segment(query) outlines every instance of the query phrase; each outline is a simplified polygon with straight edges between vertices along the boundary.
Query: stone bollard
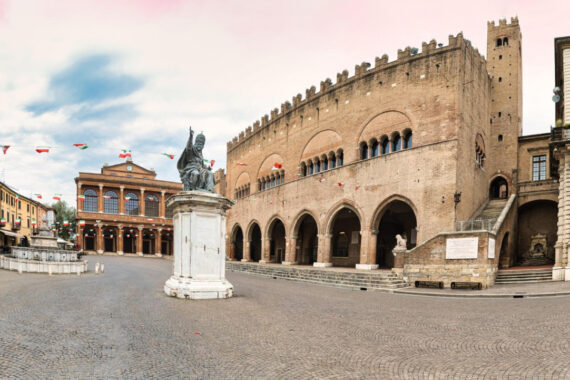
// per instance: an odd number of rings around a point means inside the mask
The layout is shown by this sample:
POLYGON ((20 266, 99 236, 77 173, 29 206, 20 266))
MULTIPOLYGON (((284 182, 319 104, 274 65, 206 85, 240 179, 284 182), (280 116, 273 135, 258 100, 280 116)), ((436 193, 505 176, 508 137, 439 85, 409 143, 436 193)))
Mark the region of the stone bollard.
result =
POLYGON ((99 274, 100 267, 100 263, 98 261, 95 266, 95 274, 99 274))
POLYGON ((104 263, 101 263, 100 268, 100 273, 104 273, 104 263))

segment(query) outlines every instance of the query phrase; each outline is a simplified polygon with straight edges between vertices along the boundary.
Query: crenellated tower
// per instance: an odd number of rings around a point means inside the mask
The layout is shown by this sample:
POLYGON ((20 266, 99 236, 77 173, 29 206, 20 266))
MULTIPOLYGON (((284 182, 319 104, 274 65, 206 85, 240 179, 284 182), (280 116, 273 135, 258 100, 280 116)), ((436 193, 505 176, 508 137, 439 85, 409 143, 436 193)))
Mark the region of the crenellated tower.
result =
POLYGON ((490 106, 489 110, 490 134, 489 139, 490 145, 489 176, 494 177, 498 174, 506 176, 509 183, 509 195, 513 188, 513 184, 516 180, 518 137, 522 135, 522 61, 521 46, 522 38, 518 18, 514 16, 509 24, 505 19, 500 20, 497 26, 494 21, 488 23, 487 52, 487 67, 491 80, 490 106))

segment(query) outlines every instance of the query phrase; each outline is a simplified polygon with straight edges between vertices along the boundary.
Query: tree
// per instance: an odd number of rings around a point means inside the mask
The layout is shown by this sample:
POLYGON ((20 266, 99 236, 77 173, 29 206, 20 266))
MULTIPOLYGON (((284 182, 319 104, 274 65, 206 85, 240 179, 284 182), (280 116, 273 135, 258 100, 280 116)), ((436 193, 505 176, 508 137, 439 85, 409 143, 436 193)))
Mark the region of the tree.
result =
POLYGON ((56 214, 55 220, 57 225, 55 227, 58 233, 58 236, 65 240, 69 240, 71 236, 75 236, 76 226, 76 209, 67 205, 66 201, 57 201, 56 203, 52 204, 52 206, 56 214), (67 221, 67 227, 65 225, 67 221))

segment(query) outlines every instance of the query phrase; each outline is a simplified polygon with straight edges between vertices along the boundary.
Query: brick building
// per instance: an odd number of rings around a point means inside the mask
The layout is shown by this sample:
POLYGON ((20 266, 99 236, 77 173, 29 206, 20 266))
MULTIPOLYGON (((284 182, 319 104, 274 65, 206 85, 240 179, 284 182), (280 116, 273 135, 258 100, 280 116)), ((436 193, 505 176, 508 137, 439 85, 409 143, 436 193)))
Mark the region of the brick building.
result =
POLYGON ((449 37, 448 44, 423 43, 420 51, 410 47, 398 51, 397 59, 390 62, 386 55, 376 59, 374 67, 365 62, 356 66, 352 78, 346 70, 338 74, 334 85, 329 78, 321 82, 319 91, 314 87, 307 89, 304 98, 299 94, 264 116, 227 144, 227 170, 220 191, 236 201, 227 218, 229 258, 236 260, 319 266, 343 266, 361 269, 390 268, 408 280, 427 279, 443 281, 447 287, 452 281, 479 281, 484 286, 493 285, 498 267, 551 264, 556 260, 558 175, 551 171, 550 133, 522 137, 522 42, 518 18, 509 21, 489 22, 486 59, 460 34, 449 37), (397 233, 407 240, 402 253, 394 254, 397 233))
POLYGON ((47 218, 47 212, 53 209, 27 197, 21 195, 6 184, 0 182, 0 247, 8 247, 23 244, 28 244, 32 235, 37 233, 39 229, 44 222, 50 225, 50 222, 47 218))
POLYGON ((80 172, 75 179, 77 187, 77 229, 78 237, 77 242, 85 253, 106 253, 147 255, 172 255, 172 219, 166 214, 165 203, 168 197, 182 190, 182 183, 157 180, 155 171, 146 169, 129 160, 120 164, 103 166, 100 174, 80 172))

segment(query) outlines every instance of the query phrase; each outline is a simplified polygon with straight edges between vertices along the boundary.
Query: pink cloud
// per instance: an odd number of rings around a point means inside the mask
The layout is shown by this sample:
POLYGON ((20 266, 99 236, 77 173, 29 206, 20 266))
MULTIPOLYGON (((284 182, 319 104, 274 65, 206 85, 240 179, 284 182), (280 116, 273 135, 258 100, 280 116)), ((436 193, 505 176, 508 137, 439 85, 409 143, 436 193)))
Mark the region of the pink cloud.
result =
POLYGON ((0 21, 1 21, 5 20, 6 16, 6 15, 8 0, 0 0, 0 21))

